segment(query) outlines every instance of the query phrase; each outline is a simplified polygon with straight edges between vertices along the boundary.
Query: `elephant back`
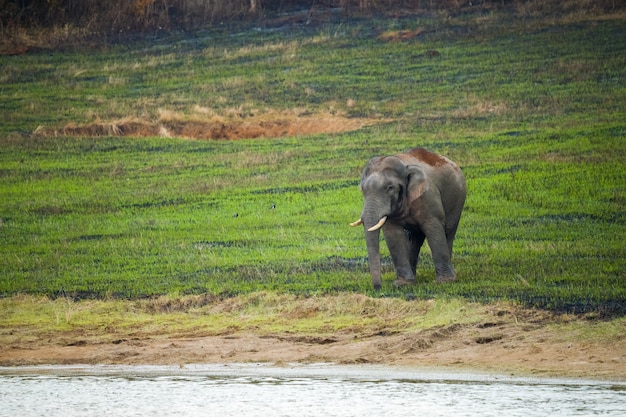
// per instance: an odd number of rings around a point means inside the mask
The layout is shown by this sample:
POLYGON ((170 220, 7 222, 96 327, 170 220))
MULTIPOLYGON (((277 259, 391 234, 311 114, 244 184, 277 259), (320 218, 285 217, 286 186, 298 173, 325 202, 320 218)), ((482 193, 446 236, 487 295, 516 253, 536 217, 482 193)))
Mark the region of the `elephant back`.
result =
POLYGON ((420 147, 415 147, 405 152, 405 155, 408 155, 414 158, 427 165, 434 167, 439 167, 445 165, 449 165, 456 166, 456 164, 447 158, 427 150, 427 149, 420 147))

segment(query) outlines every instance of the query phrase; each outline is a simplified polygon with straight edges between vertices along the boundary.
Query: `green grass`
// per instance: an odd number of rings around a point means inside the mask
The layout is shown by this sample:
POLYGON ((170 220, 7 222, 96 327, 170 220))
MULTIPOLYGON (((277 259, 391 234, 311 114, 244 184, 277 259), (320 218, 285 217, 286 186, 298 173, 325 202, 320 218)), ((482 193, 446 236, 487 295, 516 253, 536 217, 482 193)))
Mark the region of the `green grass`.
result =
POLYGON ((358 291, 372 296, 362 229, 347 226, 362 210, 358 182, 362 167, 371 156, 396 153, 418 144, 450 157, 462 166, 468 181, 468 200, 457 238, 454 260, 459 282, 446 286, 435 285, 432 258, 425 247, 418 268, 418 285, 404 289, 392 288, 393 272, 384 244, 384 286, 380 296, 414 298, 461 297, 474 301, 505 299, 559 311, 622 314, 626 313, 626 215, 626 40, 623 20, 552 22, 535 21, 513 22, 509 16, 494 11, 489 16, 473 15, 352 21, 310 28, 239 32, 215 31, 98 49, 0 57, 0 294, 7 296, 20 293, 81 298, 134 298, 205 293, 226 296, 263 291, 308 295, 358 291), (40 126, 59 129, 67 124, 133 117, 156 120, 164 110, 197 118, 200 108, 225 116, 234 112, 254 114, 294 108, 311 113, 331 111, 354 117, 375 117, 389 121, 353 132, 292 138, 227 141, 199 141, 173 138, 45 137, 30 134, 40 126), (376 37, 385 30, 425 27, 425 33, 413 41, 387 43, 376 37), (424 54, 428 50, 440 51, 438 57, 424 54))

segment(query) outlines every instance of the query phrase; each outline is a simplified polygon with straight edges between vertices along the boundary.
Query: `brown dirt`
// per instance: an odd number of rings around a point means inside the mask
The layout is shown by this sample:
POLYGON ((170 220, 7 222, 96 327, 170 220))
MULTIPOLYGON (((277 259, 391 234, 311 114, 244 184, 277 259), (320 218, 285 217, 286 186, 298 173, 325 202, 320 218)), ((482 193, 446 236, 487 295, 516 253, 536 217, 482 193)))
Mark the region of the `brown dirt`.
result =
POLYGON ((116 121, 97 121, 90 124, 80 125, 72 123, 60 129, 40 128, 34 133, 41 136, 84 136, 89 137, 112 136, 139 137, 177 137, 195 139, 225 139, 232 140, 239 139, 270 138, 335 133, 356 130, 366 126, 381 122, 381 120, 358 118, 348 118, 334 114, 298 115, 285 112, 276 114, 232 120, 226 120, 218 118, 203 120, 199 119, 189 120, 180 119, 160 120, 155 122, 136 118, 128 118, 116 121))
POLYGON ((495 310, 476 324, 453 324, 412 331, 400 331, 389 328, 343 330, 317 335, 311 335, 288 332, 263 334, 252 329, 242 331, 228 327, 218 334, 209 334, 195 331, 163 333, 163 329, 115 334, 115 340, 105 330, 89 334, 83 330, 57 333, 34 334, 26 328, 0 329, 0 365, 8 366, 42 364, 160 364, 264 362, 278 364, 291 363, 329 362, 343 364, 366 363, 425 367, 438 366, 527 375, 582 377, 626 381, 626 334, 623 321, 618 322, 618 337, 613 336, 604 341, 597 337, 581 338, 578 330, 568 335, 566 326, 574 322, 584 327, 586 320, 580 318, 568 319, 566 324, 545 313, 525 310, 507 311, 495 310))
POLYGON ((420 28, 412 30, 407 30, 387 31, 380 34, 378 38, 382 41, 391 42, 395 42, 411 40, 416 38, 423 34, 424 30, 420 28))

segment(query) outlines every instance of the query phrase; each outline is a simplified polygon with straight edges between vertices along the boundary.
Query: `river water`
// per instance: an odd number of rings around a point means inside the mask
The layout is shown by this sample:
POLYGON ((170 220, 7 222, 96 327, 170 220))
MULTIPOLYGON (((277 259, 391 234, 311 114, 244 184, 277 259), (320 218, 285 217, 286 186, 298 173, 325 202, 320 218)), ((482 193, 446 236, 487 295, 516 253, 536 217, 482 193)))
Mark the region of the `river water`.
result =
POLYGON ((527 378, 499 375, 374 366, 340 366, 327 364, 276 366, 257 364, 235 365, 191 365, 183 367, 153 366, 66 366, 0 367, 0 416, 108 416, 325 416, 479 416, 484 417, 525 416, 626 416, 626 382, 610 382, 570 379, 527 378))

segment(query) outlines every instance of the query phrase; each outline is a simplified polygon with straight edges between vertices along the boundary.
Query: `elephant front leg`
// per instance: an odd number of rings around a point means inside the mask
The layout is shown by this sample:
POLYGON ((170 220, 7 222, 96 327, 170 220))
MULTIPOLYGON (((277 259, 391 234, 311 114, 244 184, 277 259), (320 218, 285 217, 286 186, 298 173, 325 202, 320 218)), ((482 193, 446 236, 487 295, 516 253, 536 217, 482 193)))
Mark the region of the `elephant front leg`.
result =
POLYGON ((452 282, 456 280, 456 274, 451 262, 451 254, 443 225, 436 222, 426 227, 425 234, 432 254, 435 267, 437 284, 438 283, 452 282))
POLYGON ((413 262, 412 244, 410 240, 409 234, 403 227, 391 224, 386 224, 383 228, 383 233, 392 258, 396 273, 396 280, 393 285, 400 286, 411 285, 416 282, 415 271, 415 262, 413 262))

